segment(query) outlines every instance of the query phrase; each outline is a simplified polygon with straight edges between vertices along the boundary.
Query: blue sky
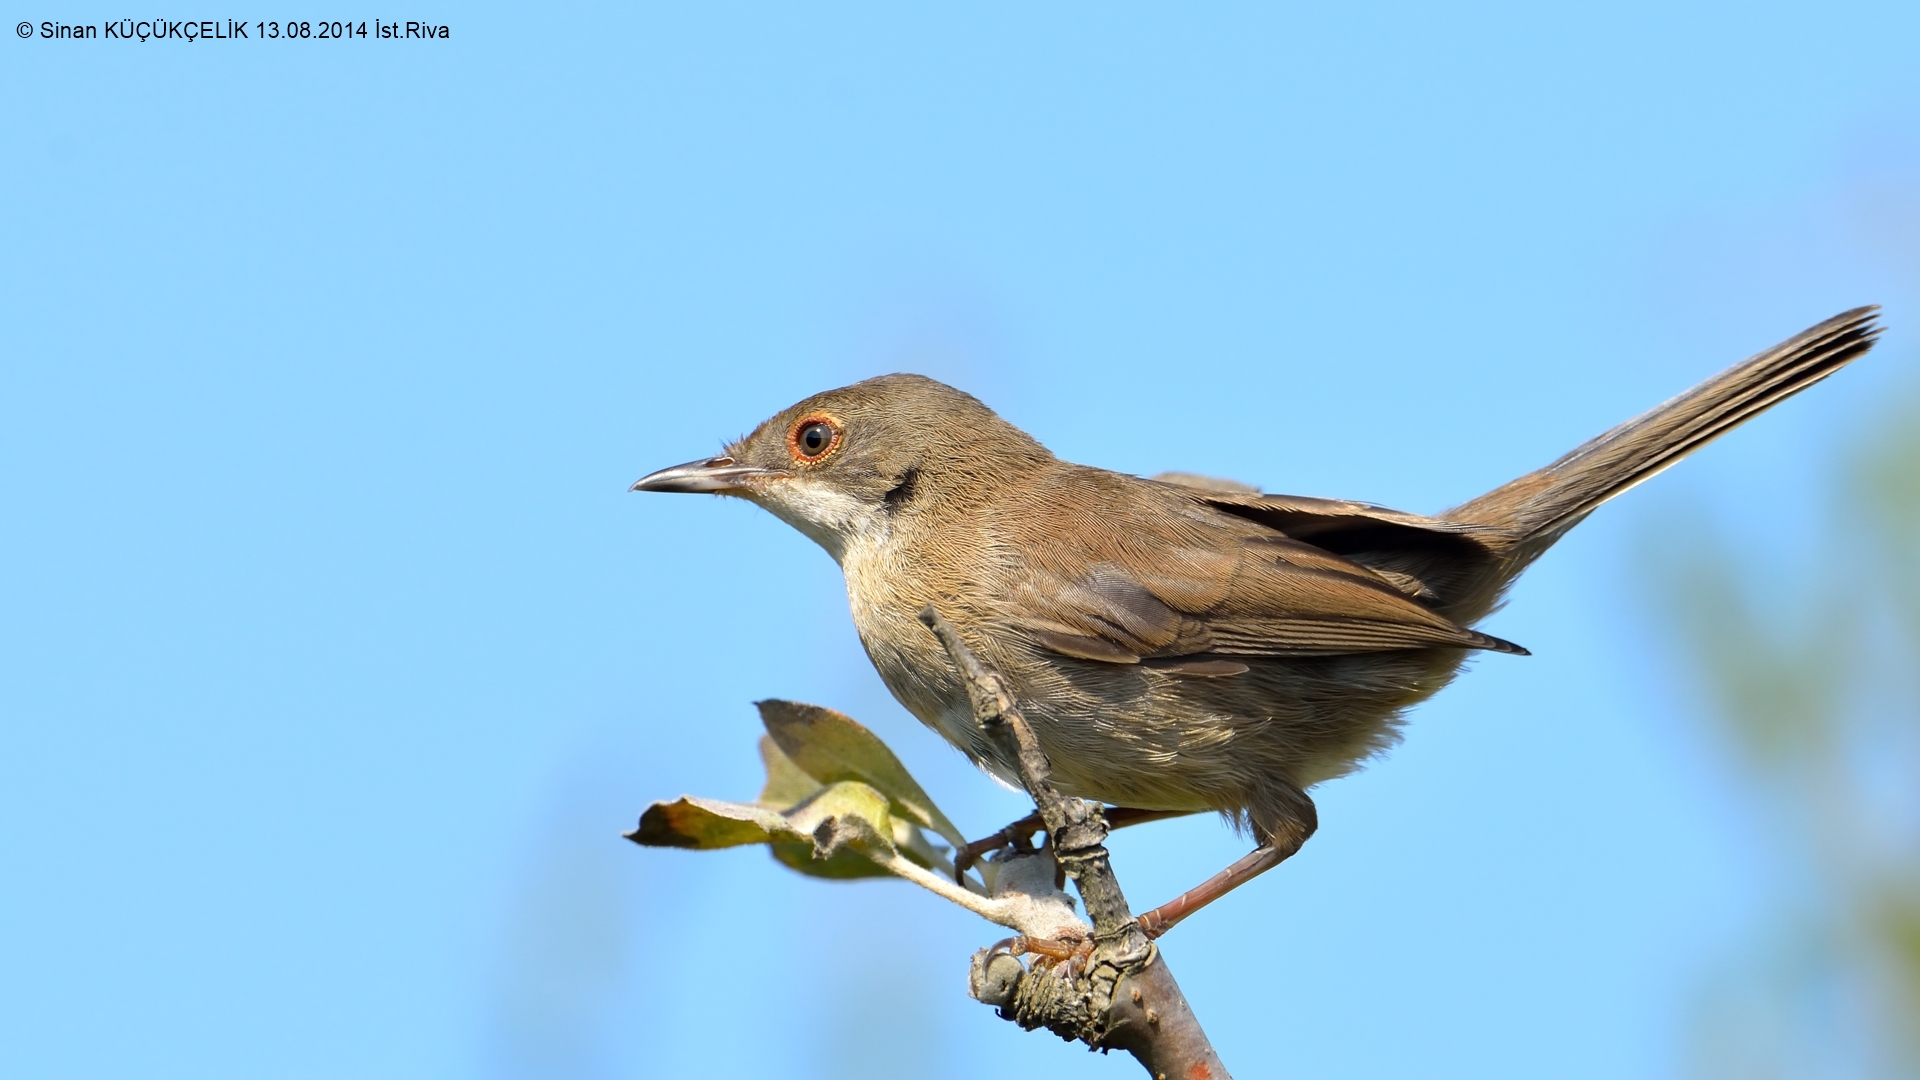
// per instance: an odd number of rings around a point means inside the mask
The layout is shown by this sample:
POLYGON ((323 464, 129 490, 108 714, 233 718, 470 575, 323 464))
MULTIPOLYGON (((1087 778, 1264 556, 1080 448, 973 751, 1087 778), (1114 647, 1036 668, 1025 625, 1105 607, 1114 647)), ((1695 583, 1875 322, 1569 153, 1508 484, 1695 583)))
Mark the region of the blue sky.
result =
MULTIPOLYGON (((996 931, 903 886, 800 881, 757 853, 638 851, 617 837, 651 798, 756 791, 754 699, 781 696, 844 708, 884 735, 964 827, 985 833, 1022 810, 892 703, 861 656, 830 559, 750 506, 624 493, 634 476, 704 453, 802 395, 887 370, 920 370, 970 389, 1067 458, 1133 472, 1185 469, 1432 512, 1482 492, 1819 318, 1869 300, 1887 303, 1890 333, 1872 359, 1605 510, 1535 568, 1488 628, 1536 655, 1489 658, 1415 717, 1393 756, 1317 793, 1323 829, 1298 859, 1178 930, 1167 955, 1239 1075, 1672 1076, 1700 973, 1737 941, 1768 888, 1763 852, 1698 729, 1633 565, 1670 506, 1712 504, 1763 560, 1796 542, 1825 463, 1911 374, 1912 265, 1886 206, 1911 206, 1920 155, 1920 10, 1910 5, 1612 5, 1281 11, 1250 6, 800 10, 763 5, 397 12, 448 23, 447 42, 0 42, 0 320, 0 838, 0 1053, 21 1076, 491 1077, 976 1075, 996 1061, 1029 1060, 1069 1077, 1132 1069, 1004 1024, 962 996, 965 956, 996 931)), ((1115 863, 1137 904, 1157 903, 1241 852, 1218 822, 1189 820, 1118 837, 1115 863)), ((98 22, 122 11, 19 8, 12 21, 98 22)))

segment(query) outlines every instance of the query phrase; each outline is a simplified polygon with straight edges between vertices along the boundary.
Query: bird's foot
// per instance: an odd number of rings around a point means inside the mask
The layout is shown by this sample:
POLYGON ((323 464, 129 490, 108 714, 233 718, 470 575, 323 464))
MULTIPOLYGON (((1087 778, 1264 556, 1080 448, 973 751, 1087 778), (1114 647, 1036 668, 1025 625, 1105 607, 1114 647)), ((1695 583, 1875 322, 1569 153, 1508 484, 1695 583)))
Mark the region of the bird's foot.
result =
POLYGON ((1021 854, 1035 853, 1032 836, 1046 827, 1037 812, 1025 817, 984 838, 969 843, 955 853, 953 863, 956 880, 964 884, 964 874, 985 856, 1005 848, 1021 854))
POLYGON ((1036 938, 1022 935, 1003 940, 992 947, 991 952, 1005 952, 1012 956, 1032 955, 1036 957, 1035 967, 1043 971, 1064 963, 1062 973, 1069 978, 1073 976, 1077 964, 1083 971, 1095 945, 1091 938, 1075 934, 1059 939, 1036 938))
MULTIPOLYGON (((954 860, 955 878, 964 883, 963 874, 987 855, 1008 848, 1017 854, 1033 854, 1037 851, 1032 842, 1032 835, 1045 829, 1043 819, 1035 812, 982 839, 970 843, 956 852, 954 860)), ((1103 809, 1110 828, 1117 829, 1148 822, 1189 815, 1195 811, 1146 810, 1121 806, 1108 806, 1103 809)), ((1056 888, 1064 887, 1064 873, 1056 869, 1056 888)))

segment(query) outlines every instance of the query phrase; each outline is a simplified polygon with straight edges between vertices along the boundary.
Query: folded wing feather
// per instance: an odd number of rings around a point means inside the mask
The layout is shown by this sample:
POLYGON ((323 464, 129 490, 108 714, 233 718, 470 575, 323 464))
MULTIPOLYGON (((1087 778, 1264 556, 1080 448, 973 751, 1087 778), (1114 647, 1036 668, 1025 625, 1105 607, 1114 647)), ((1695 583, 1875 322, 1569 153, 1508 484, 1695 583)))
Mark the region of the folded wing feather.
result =
MULTIPOLYGON (((1187 538, 1135 531, 1103 552, 1120 557, 1092 563, 1056 558, 1034 567, 1021 587, 1021 630, 1048 650, 1067 656, 1115 664, 1150 663, 1153 667, 1199 675, 1231 675, 1246 668, 1232 658, 1329 655, 1427 647, 1453 647, 1525 653, 1513 643, 1459 626, 1417 600, 1390 572, 1385 574, 1273 529, 1243 526, 1239 543, 1221 545, 1219 536, 1187 538)), ((1355 504, 1293 500, 1281 513, 1303 513, 1310 519, 1363 516, 1355 511, 1375 511, 1393 525, 1405 527, 1427 520, 1355 504)), ((1454 531, 1437 522, 1439 534, 1454 531)))

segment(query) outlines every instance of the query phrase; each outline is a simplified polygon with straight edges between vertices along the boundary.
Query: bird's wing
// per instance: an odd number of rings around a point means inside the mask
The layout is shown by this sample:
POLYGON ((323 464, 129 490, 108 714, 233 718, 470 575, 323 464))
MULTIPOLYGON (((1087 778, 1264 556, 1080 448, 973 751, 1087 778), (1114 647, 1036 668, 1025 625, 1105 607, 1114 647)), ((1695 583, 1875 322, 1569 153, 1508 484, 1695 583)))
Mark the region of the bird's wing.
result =
POLYGON ((1208 503, 1228 512, 1255 519, 1292 535, 1297 531, 1333 530, 1363 522, 1412 528, 1425 532, 1464 535, 1497 532, 1489 526, 1448 521, 1356 501, 1274 494, 1226 488, 1227 481, 1212 481, 1218 486, 1210 488, 1188 483, 1208 503))
POLYGON ((1231 674, 1246 668, 1231 658, 1346 654, 1435 646, 1525 652, 1509 642, 1459 626, 1420 603, 1378 573, 1312 545, 1269 532, 1219 543, 1185 544, 1134 534, 1129 543, 1102 545, 1109 558, 1094 562, 1055 556, 1031 567, 1012 606, 1018 627, 1043 646, 1062 655, 1113 663, 1195 668, 1194 674, 1231 674))
POLYGON ((1442 610, 1478 585, 1499 563, 1511 537, 1491 526, 1436 519, 1359 502, 1273 494, 1214 487, 1185 493, 1215 510, 1246 520, 1333 553, 1385 577, 1400 590, 1442 610))

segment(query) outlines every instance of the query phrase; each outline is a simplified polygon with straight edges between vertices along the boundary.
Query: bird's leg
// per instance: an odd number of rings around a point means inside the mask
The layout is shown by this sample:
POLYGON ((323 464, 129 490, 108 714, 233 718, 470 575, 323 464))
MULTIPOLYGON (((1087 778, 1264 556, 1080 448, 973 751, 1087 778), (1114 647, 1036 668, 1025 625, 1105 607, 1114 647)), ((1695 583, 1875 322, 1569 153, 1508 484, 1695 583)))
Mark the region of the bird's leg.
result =
POLYGON ((956 852, 953 861, 956 882, 965 883, 964 875, 982 856, 1006 847, 1025 852, 1032 851, 1031 838, 1034 833, 1045 827, 1037 811, 984 838, 970 842, 956 852))
POLYGON ((1194 888, 1138 917, 1138 926, 1147 939, 1156 939, 1178 922, 1258 875, 1278 865, 1297 852, 1317 827, 1317 816, 1310 800, 1302 793, 1298 795, 1299 804, 1274 829, 1256 829, 1256 835, 1264 833, 1267 838, 1259 847, 1194 888))
MULTIPOLYGON (((1009 846, 1019 852, 1032 852, 1031 837, 1045 827, 1037 811, 988 836, 969 843, 954 854, 954 867, 957 880, 983 856, 1009 846)), ((1110 830, 1157 820, 1187 815, 1195 811, 1146 810, 1126 807, 1106 807, 1105 812, 1110 830)))
POLYGON ((1158 938, 1179 921, 1255 876, 1277 865, 1291 854, 1269 845, 1263 845, 1196 887, 1138 917, 1137 921, 1142 932, 1150 939, 1158 938))

